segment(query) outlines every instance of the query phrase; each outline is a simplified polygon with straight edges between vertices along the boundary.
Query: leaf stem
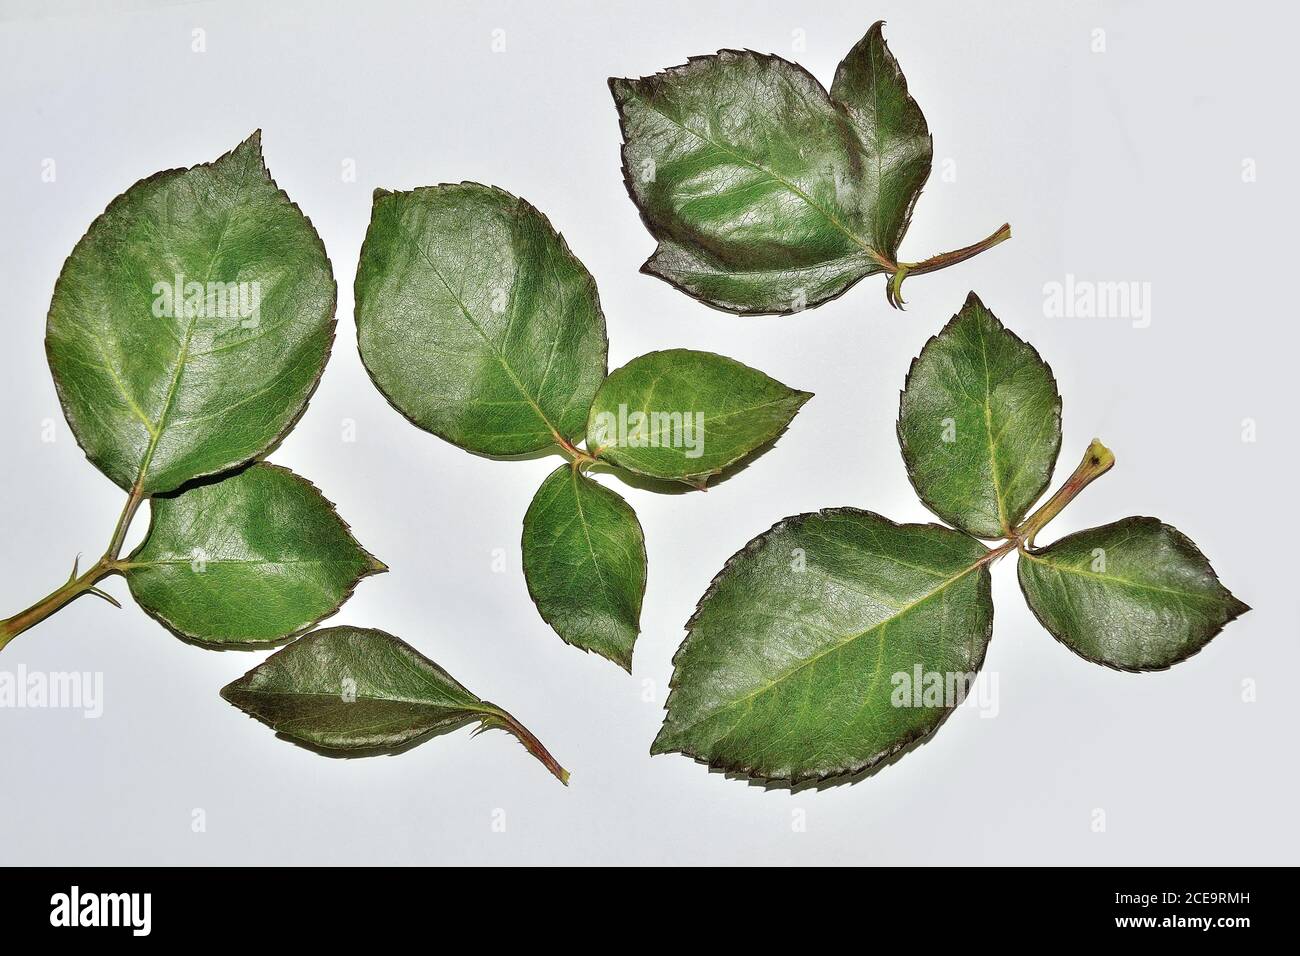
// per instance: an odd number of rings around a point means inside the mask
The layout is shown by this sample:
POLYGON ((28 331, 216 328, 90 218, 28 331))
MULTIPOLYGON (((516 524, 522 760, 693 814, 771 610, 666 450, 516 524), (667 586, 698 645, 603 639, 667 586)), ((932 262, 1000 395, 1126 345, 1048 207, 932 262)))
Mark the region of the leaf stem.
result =
POLYGON ((902 281, 909 275, 933 272, 964 261, 977 255, 1010 238, 1011 232, 1009 224, 1004 223, 992 234, 983 240, 959 249, 936 255, 916 263, 898 263, 888 283, 886 293, 891 306, 901 309, 905 303, 901 296, 902 281))
POLYGON ((1098 440, 1094 439, 1089 446, 1080 463, 1072 474, 1055 494, 1017 528, 1011 540, 1021 542, 1025 547, 1032 548, 1036 534, 1075 498, 1084 488, 1109 470, 1115 463, 1115 455, 1098 440))
POLYGON ((108 548, 105 555, 111 560, 117 560, 130 526, 139 507, 145 497, 141 488, 141 484, 138 480, 129 493, 128 500, 119 517, 108 548))
POLYGON ((118 559, 131 523, 145 497, 138 481, 131 491, 116 524, 110 543, 103 556, 83 574, 77 575, 78 565, 76 561, 67 582, 28 608, 0 622, 0 651, 19 634, 44 620, 84 593, 92 593, 120 607, 116 600, 95 586, 103 578, 122 571, 124 565, 118 559))
POLYGON ((597 457, 579 448, 557 432, 553 432, 555 442, 571 459, 575 466, 594 463, 598 461, 597 457))
POLYGON ((483 727, 495 726, 507 731, 516 737, 531 754, 535 757, 558 779, 567 787, 570 775, 530 731, 505 710, 484 700, 483 705, 491 710, 483 717, 483 727))
POLYGON ((19 634, 42 621, 84 593, 92 592, 111 600, 104 592, 100 592, 95 586, 102 579, 121 570, 116 561, 106 555, 84 573, 77 577, 75 565, 73 574, 65 584, 28 608, 9 618, 0 622, 0 651, 19 634))

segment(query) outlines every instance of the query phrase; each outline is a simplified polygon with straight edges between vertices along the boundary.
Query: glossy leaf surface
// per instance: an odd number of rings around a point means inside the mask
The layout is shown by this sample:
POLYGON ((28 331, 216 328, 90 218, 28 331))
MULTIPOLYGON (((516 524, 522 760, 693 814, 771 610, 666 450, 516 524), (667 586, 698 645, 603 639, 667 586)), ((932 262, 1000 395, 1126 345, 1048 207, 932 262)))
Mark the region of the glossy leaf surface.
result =
POLYGON ((522 543, 524 571, 529 590, 542 616, 566 643, 594 652, 630 671, 634 643, 638 635, 641 605, 646 583, 646 554, 642 530, 634 511, 620 496, 565 463, 555 470, 541 485, 525 516, 522 543))
POLYGON ((291 740, 334 753, 364 755, 391 752, 476 721, 482 729, 497 728, 510 731, 561 780, 567 783, 568 775, 532 735, 507 712, 473 694, 439 666, 393 635, 379 630, 342 626, 312 632, 282 649, 221 691, 223 698, 291 740))
POLYGON ((171 496, 152 499, 152 520, 145 541, 127 560, 125 573, 133 595, 145 610, 177 634, 194 641, 218 646, 274 642, 301 632, 338 610, 360 579, 385 567, 360 547, 332 506, 313 485, 286 469, 260 462, 223 480, 201 484, 171 496))
POLYGON ((611 79, 610 85, 622 122, 624 175, 630 193, 659 246, 642 268, 719 309, 745 314, 795 312, 836 297, 866 275, 897 271, 897 252, 931 165, 932 145, 928 127, 876 23, 840 64, 830 93, 803 68, 778 57, 727 49, 641 79, 611 79))
POLYGON ((594 281, 542 214, 523 200, 495 188, 465 183, 426 187, 407 192, 377 191, 356 280, 356 314, 361 355, 374 381, 389 401, 414 423, 463 448, 488 455, 520 455, 544 449, 560 438, 581 441, 589 404, 606 372, 607 339, 594 281))
POLYGON ((898 525, 870 512, 841 508, 784 519, 733 556, 713 582, 688 626, 688 636, 677 654, 665 721, 651 752, 681 752, 719 768, 761 778, 796 782, 864 771, 934 732, 956 701, 924 697, 926 674, 969 680, 981 666, 993 623, 986 549, 971 537, 933 525, 898 525), (913 681, 919 667, 923 685, 903 695, 899 684, 913 681))
POLYGON ((898 432, 910 479, 925 505, 945 520, 981 538, 1001 538, 1009 535, 1048 486, 1061 445, 1061 401, 1052 372, 1032 347, 1014 335, 971 293, 964 306, 939 334, 930 339, 911 367, 901 399, 898 432))
POLYGON ((734 360, 708 352, 679 349, 644 354, 609 375, 594 399, 587 428, 589 449, 599 457, 635 473, 698 485, 775 439, 812 394, 792 389, 763 373, 734 360))
POLYGON ((121 487, 151 494, 167 492, 196 477, 220 473, 266 453, 292 428, 318 381, 332 345, 336 288, 322 242, 309 221, 270 177, 263 160, 259 134, 210 164, 162 172, 139 182, 115 199, 76 245, 57 281, 48 319, 46 345, 51 369, 69 425, 91 461, 121 487))
POLYGON ((1020 555, 1018 570, 1021 587, 1038 620, 1061 642, 1088 660, 1124 670, 1164 669, 1196 653, 1228 623, 1249 609, 1221 584, 1203 553, 1180 531, 1151 517, 1132 517, 1107 525, 1072 534, 1046 547, 1020 555))

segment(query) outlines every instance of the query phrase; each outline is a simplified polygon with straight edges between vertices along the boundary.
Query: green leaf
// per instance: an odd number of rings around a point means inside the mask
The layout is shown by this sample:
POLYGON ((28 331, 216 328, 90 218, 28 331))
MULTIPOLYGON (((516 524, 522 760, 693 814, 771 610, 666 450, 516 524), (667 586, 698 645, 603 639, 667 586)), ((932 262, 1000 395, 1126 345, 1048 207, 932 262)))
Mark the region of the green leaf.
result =
POLYGON ((415 424, 469 451, 501 456, 520 455, 547 448, 561 439, 581 441, 587 409, 606 371, 607 339, 594 281, 547 219, 527 202, 495 188, 465 183, 421 188, 408 192, 377 191, 356 279, 356 317, 361 355, 374 381, 391 403, 415 424))
POLYGON ((933 149, 932 139, 924 116, 910 94, 904 77, 883 36, 883 22, 876 22, 838 66, 829 94, 850 118, 862 155, 872 160, 863 168, 862 195, 864 238, 889 259, 895 259, 915 204, 930 173, 933 149))
POLYGON ((280 650, 221 691, 221 697, 289 739, 334 754, 358 756, 392 752, 415 745, 431 737, 477 721, 481 730, 495 728, 511 732, 566 785, 569 776, 531 733, 503 709, 474 695, 443 669, 394 636, 380 630, 341 626, 312 632, 280 650))
POLYGON ((797 391, 738 361, 711 353, 678 349, 644 354, 608 376, 592 403, 587 427, 588 445, 593 454, 632 472, 656 478, 678 480, 702 487, 707 479, 777 438, 812 393, 797 391))
POLYGON ((112 202, 73 249, 56 284, 47 325, 47 353, 58 393, 72 431, 92 462, 121 487, 149 494, 165 493, 194 478, 220 473, 268 453, 296 422, 318 382, 332 345, 336 291, 325 249, 310 222, 271 179, 263 160, 258 132, 213 163, 162 172, 137 183, 112 202))
POLYGON ((971 537, 934 525, 898 525, 870 512, 841 508, 784 519, 733 556, 714 580, 688 626, 688 637, 678 652, 664 723, 651 752, 680 752, 719 768, 761 778, 793 782, 848 775, 865 770, 932 734, 958 701, 917 697, 900 689, 920 668, 926 684, 942 676, 945 686, 965 687, 981 665, 993 623, 986 549, 971 537))
POLYGON ((1022 591, 1039 621, 1061 642, 1087 660, 1124 670, 1137 671, 1164 669, 1198 652, 1231 621, 1249 609, 1221 584, 1206 558, 1191 540, 1174 528, 1150 517, 1130 517, 1111 524, 1072 534, 1046 547, 1021 553, 1018 570, 1022 591))
POLYGON ((909 477, 922 500, 936 515, 976 536, 993 539, 1008 537, 1048 486, 1061 445, 1061 401, 1053 374, 1033 347, 1014 335, 971 293, 961 310, 938 335, 932 337, 911 366, 901 400, 898 431, 909 477))
MULTIPOLYGON (((625 137, 622 155, 626 185, 658 247, 642 269, 717 308, 742 314, 791 313, 835 298, 865 276, 883 272, 902 276, 896 254, 931 164, 932 146, 928 128, 876 23, 839 66, 830 94, 804 68, 777 57, 733 49, 697 58, 647 78, 609 80, 625 137)), ((1001 231, 977 247, 907 266, 913 272, 931 271, 974 254, 1010 235, 1001 231)))
POLYGON ((543 618, 566 643, 597 653, 630 671, 634 643, 638 635, 641 605, 645 588, 647 561, 642 530, 634 511, 620 496, 590 479, 568 463, 557 468, 540 487, 524 518, 522 546, 524 571, 529 590, 543 618))
POLYGON ((211 645, 252 645, 277 641, 301 632, 338 610, 361 578, 385 570, 384 566, 360 547, 334 509, 313 485, 285 468, 259 462, 223 480, 199 484, 172 496, 153 498, 150 529, 144 541, 125 562, 124 571, 134 597, 146 611, 183 638, 211 645))

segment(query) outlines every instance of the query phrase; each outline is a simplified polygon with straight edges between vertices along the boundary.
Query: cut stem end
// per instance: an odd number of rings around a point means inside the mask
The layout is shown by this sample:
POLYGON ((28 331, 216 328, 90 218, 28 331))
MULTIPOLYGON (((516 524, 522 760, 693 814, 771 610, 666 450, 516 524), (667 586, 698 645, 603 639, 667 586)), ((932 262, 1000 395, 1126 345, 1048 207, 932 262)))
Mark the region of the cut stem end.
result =
POLYGON ((1032 548, 1036 534, 1074 499, 1088 485, 1111 469, 1115 463, 1115 454, 1097 439, 1093 439, 1076 469, 1056 493, 1016 529, 1014 537, 1026 547, 1032 548))

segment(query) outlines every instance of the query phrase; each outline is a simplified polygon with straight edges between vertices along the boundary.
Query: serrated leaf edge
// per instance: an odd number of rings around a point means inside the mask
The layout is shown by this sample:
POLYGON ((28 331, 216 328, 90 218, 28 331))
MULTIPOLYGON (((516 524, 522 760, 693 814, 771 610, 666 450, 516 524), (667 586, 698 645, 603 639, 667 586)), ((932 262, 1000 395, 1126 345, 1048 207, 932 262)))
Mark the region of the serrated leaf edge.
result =
MULTIPOLYGON (((272 177, 266 163, 261 144, 261 129, 258 128, 244 140, 213 160, 188 167, 179 167, 162 170, 138 180, 108 203, 73 246, 57 277, 46 319, 45 354, 63 413, 75 440, 88 461, 111 481, 114 481, 93 459, 72 425, 72 414, 52 362, 48 330, 56 296, 74 252, 100 221, 136 188, 166 176, 176 175, 211 166, 231 156, 246 144, 253 142, 265 179, 304 221, 325 264, 331 287, 331 297, 326 325, 326 341, 322 360, 298 411, 260 453, 193 476, 175 486, 149 491, 147 496, 169 494, 191 482, 237 470, 272 454, 301 420, 317 390, 330 359, 336 338, 338 285, 332 264, 318 230, 302 209, 272 177)), ((147 468, 142 468, 136 482, 142 482, 147 468)))
MULTIPOLYGON (((175 636, 188 644, 210 650, 262 650, 282 646, 313 630, 323 621, 336 614, 353 595, 357 587, 365 578, 388 572, 388 567, 363 547, 352 532, 351 527, 338 511, 336 504, 326 497, 314 483, 286 467, 265 461, 255 461, 226 474, 227 479, 248 468, 258 466, 271 468, 282 473, 316 493, 325 504, 330 513, 340 522, 345 533, 366 561, 367 566, 342 593, 339 600, 330 610, 290 633, 280 637, 262 640, 238 641, 211 640, 182 630, 160 613, 142 603, 132 589, 132 596, 141 610, 175 636)), ((142 540, 124 562, 128 567, 122 571, 130 589, 132 581, 130 564, 149 541, 154 531, 156 513, 151 504, 149 525, 142 540)), ((167 494, 184 493, 185 485, 179 491, 167 494)))
MULTIPOLYGON (((831 770, 825 773, 794 774, 789 776, 767 775, 742 762, 702 755, 689 747, 656 749, 662 726, 651 746, 650 755, 679 753, 714 770, 738 775, 773 786, 794 789, 807 784, 823 785, 841 782, 854 782, 931 739, 957 708, 945 707, 943 716, 929 729, 909 733, 892 747, 875 755, 861 766, 831 770)), ((669 681, 670 691, 663 708, 666 715, 676 693, 679 662, 691 637, 691 633, 704 608, 734 564, 765 547, 767 538, 781 531, 797 527, 812 518, 827 518, 841 515, 870 517, 881 520, 895 527, 915 526, 937 529, 979 540, 962 531, 932 522, 922 523, 899 523, 873 512, 849 506, 840 506, 786 517, 752 539, 730 557, 713 578, 686 625, 687 635, 672 658, 673 673, 669 681)), ((992 637, 995 608, 991 593, 989 621, 981 643, 982 652, 971 671, 976 674, 982 669, 992 637)), ((989 569, 983 558, 962 574, 972 573, 983 563, 986 576, 989 569)))
MULTIPOLYGON (((1059 643, 1083 660, 1123 673, 1156 673, 1167 670, 1199 654, 1231 623, 1252 609, 1227 588, 1207 557, 1191 539, 1174 526, 1151 516, 1136 515, 1118 519, 1109 525, 1127 521, 1155 522, 1161 529, 1171 532, 1180 546, 1186 546, 1194 556, 1203 561, 1216 581, 1224 590, 1231 602, 1229 612, 1222 623, 1210 633, 1200 645, 1161 666, 1140 668, 1128 667, 1085 654, 1050 627, 1030 600, 1018 567, 1016 577, 1018 586, 1026 604, 1040 625, 1059 643)), ((1050 544, 1032 549, 1020 548, 1017 561, 1024 561, 1026 553, 1036 555, 1076 536, 1097 530, 1105 525, 1083 529, 1060 538, 1050 544)))
MULTIPOLYGON (((682 348, 654 350, 638 355, 607 375, 593 399, 592 410, 601 391, 612 377, 636 362, 652 357, 677 352, 689 352, 730 362, 765 378, 791 393, 789 397, 797 402, 786 423, 769 438, 753 448, 738 455, 716 468, 679 477, 668 477, 643 471, 603 455, 604 449, 590 449, 592 456, 602 464, 642 477, 662 481, 683 483, 700 490, 704 490, 709 479, 719 475, 740 463, 759 457, 774 446, 789 428, 794 419, 808 401, 815 397, 815 393, 793 388, 763 371, 731 357, 710 351, 682 348)), ((591 413, 589 409, 586 425, 586 430, 590 433, 591 413)))
MULTIPOLYGON (((642 607, 638 607, 634 638, 627 654, 626 659, 605 654, 596 648, 587 647, 570 640, 560 633, 541 611, 540 601, 525 570, 524 576, 528 593, 540 617, 566 645, 608 660, 620 667, 630 675, 636 644, 642 633, 640 620, 642 607)), ((648 573, 648 556, 645 544, 644 530, 634 509, 621 495, 581 473, 572 464, 562 464, 555 470, 566 469, 572 470, 577 481, 589 481, 598 488, 611 494, 626 506, 640 532, 640 548, 642 561, 648 573)), ((524 529, 521 533, 521 554, 524 548, 524 540, 527 533, 526 528, 527 510, 523 521, 524 529)), ((648 581, 642 580, 642 599, 648 581)), ((556 472, 553 471, 543 479, 543 485, 556 472)))
MULTIPOLYGON (((374 219, 374 212, 381 202, 394 198, 450 189, 466 188, 483 190, 511 201, 523 210, 532 210, 557 237, 562 252, 568 255, 581 269, 589 283, 600 327, 602 346, 602 383, 608 376, 608 325, 594 277, 583 261, 571 249, 564 234, 556 228, 547 215, 527 200, 500 187, 467 180, 456 183, 447 182, 414 187, 408 190, 374 189, 372 196, 371 216, 358 258, 358 263, 364 261, 371 243, 370 225, 374 219)), ((358 353, 364 368, 374 387, 390 406, 413 426, 471 454, 494 460, 524 460, 550 448, 562 449, 558 441, 552 440, 528 451, 505 455, 485 453, 462 445, 450 437, 421 423, 397 404, 382 386, 361 345, 360 296, 361 269, 358 265, 353 285, 354 299, 354 322, 358 353)), ((558 436, 575 444, 583 439, 583 434, 558 436)), ((538 408, 542 420, 554 431, 555 427, 538 408)))
POLYGON ((1063 399, 1056 376, 1049 363, 1043 359, 1037 348, 1011 331, 992 310, 987 308, 972 289, 956 314, 936 333, 928 339, 910 363, 903 387, 899 393, 899 410, 895 428, 908 480, 919 500, 929 511, 954 529, 983 541, 997 541, 1006 539, 1007 534, 987 535, 969 530, 952 515, 944 514, 921 492, 909 455, 909 447, 902 429, 903 404, 915 370, 929 348, 946 334, 962 317, 963 312, 970 306, 977 307, 989 315, 1001 330, 1029 349, 1033 357, 1042 364, 1051 380, 1056 397, 1054 413, 1056 424, 1056 442, 1046 476, 1025 510, 1029 513, 1049 487, 1057 466, 1063 441, 1063 399))

